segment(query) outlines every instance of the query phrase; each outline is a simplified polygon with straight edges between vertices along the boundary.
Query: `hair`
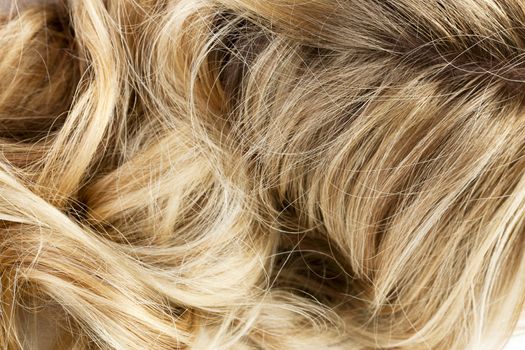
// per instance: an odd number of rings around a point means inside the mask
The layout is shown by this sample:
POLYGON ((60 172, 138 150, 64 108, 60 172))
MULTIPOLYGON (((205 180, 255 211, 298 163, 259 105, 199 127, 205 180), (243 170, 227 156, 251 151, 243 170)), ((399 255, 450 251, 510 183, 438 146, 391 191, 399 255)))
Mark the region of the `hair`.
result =
POLYGON ((525 300, 525 6, 520 0, 272 0, 72 0, 24 4, 15 1, 3 12, 0 28, 0 348, 5 349, 444 349, 496 349, 504 345, 517 323, 525 300))

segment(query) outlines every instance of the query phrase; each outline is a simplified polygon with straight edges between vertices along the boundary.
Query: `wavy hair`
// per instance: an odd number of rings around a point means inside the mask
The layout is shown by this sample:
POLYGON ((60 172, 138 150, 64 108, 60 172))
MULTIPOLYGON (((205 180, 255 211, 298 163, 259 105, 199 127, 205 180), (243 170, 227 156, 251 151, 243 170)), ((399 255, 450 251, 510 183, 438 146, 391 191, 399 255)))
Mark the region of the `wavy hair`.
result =
POLYGON ((91 0, 49 1, 33 5, 16 0, 3 11, 0 27, 0 341, 1 349, 237 349, 350 349, 474 349, 500 349, 512 332, 523 308, 525 289, 525 5, 520 0, 91 0))

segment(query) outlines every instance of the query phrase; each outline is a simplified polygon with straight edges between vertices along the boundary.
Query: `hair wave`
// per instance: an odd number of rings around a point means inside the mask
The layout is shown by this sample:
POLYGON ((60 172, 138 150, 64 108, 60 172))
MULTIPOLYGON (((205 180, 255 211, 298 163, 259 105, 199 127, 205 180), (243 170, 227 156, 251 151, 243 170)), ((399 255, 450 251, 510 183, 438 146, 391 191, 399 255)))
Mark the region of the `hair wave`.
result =
POLYGON ((0 346, 4 349, 347 349, 495 349, 504 344, 521 314, 525 291, 525 5, 519 0, 316 0, 310 1, 282 0, 73 0, 18 6, 16 1, 2 16, 0 27, 0 346))

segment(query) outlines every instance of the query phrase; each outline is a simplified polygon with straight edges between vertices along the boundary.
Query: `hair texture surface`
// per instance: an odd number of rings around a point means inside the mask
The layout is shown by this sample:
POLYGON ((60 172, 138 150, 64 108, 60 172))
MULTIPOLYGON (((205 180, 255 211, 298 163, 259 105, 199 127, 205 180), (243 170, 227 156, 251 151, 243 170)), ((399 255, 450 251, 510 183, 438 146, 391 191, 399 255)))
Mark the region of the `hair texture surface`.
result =
POLYGON ((510 335, 523 309, 525 286, 525 2, 518 0, 74 0, 37 3, 14 1, 3 9, 0 27, 0 349, 211 349, 312 349, 421 349, 458 350, 499 349, 510 335))

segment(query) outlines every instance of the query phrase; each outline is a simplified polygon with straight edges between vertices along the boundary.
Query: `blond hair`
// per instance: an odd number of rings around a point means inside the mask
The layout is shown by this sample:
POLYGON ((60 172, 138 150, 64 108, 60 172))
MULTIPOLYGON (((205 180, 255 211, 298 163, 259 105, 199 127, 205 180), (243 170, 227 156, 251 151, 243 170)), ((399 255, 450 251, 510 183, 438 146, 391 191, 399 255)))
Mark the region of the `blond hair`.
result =
POLYGON ((0 29, 0 348, 12 349, 497 349, 505 343, 519 318, 525 294, 525 7, 520 0, 270 1, 248 0, 74 0, 21 7, 14 3, 4 15, 0 29))

